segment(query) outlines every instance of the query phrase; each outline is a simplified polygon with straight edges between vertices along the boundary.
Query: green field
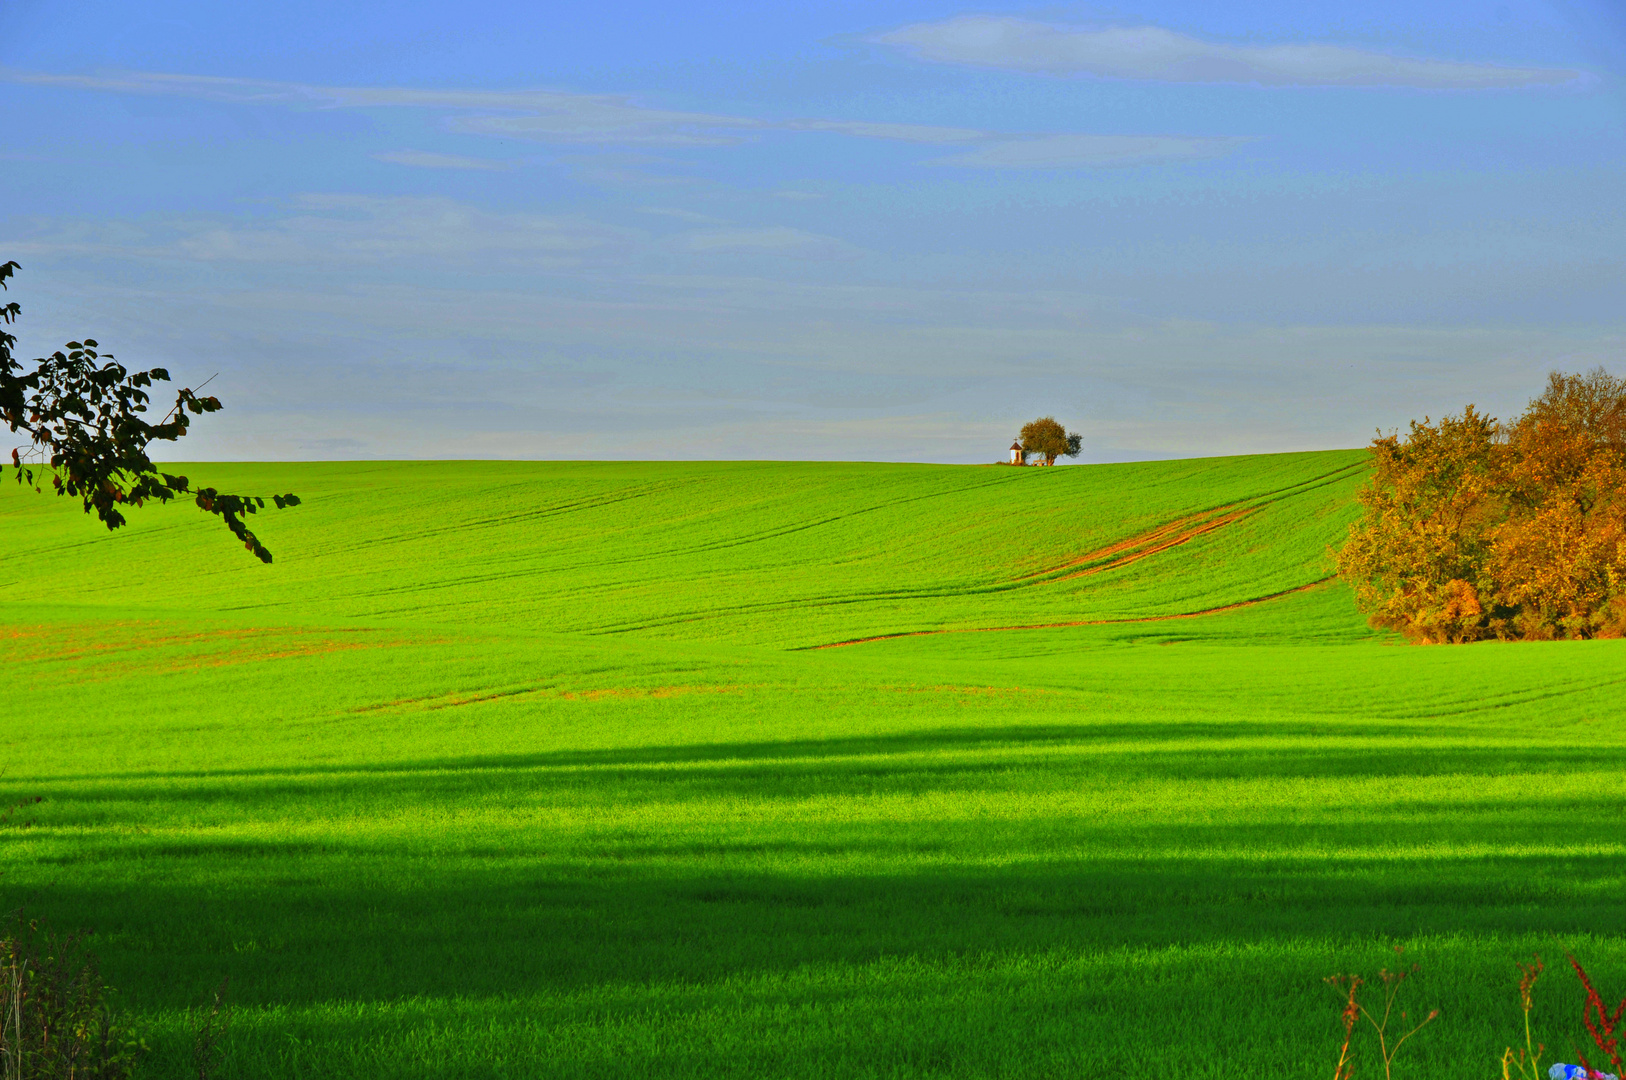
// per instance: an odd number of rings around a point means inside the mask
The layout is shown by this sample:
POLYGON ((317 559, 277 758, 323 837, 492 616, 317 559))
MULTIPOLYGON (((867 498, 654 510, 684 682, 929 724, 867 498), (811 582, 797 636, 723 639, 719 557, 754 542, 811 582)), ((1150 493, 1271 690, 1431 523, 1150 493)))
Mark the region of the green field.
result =
POLYGON ((1329 1077, 1341 1031, 1324 975, 1392 963, 1395 944, 1423 964, 1410 1008, 1440 1006, 1444 1016, 1405 1048, 1396 1077, 1490 1077, 1519 1023, 1513 961, 1539 950, 1553 970, 1538 992, 1538 1037, 1562 1050, 1584 1036, 1565 950, 1587 959, 1607 991, 1626 992, 1626 641, 1415 648, 1365 628, 1327 557, 1352 520, 1366 456, 1352 451, 1050 469, 820 463, 385 463, 186 466, 193 478, 229 490, 298 491, 306 504, 255 521, 278 561, 262 567, 191 506, 146 507, 112 535, 66 500, 0 487, 0 798, 44 796, 31 829, 0 825, 0 901, 94 930, 104 969, 149 1036, 149 1076, 186 1076, 192 1009, 229 973, 237 1015, 226 1046, 225 1077, 1329 1077))

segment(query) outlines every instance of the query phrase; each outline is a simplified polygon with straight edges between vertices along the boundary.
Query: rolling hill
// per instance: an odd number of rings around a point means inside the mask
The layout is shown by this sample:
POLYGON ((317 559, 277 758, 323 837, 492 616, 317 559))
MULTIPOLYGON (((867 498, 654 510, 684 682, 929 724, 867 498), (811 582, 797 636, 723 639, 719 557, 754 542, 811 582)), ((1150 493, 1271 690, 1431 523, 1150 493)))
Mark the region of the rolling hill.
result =
POLYGON ((803 463, 368 463, 352 465, 199 465, 190 470, 226 490, 298 490, 307 505, 255 521, 279 555, 271 572, 243 558, 205 517, 186 504, 144 508, 116 535, 88 527, 65 501, 4 491, 8 573, 0 587, 8 603, 75 604, 119 611, 235 612, 257 620, 478 627, 793 646, 911 630, 1176 614, 1255 600, 1328 577, 1326 548, 1340 540, 1365 463, 1361 451, 1059 469, 803 463))
MULTIPOLYGON (((1394 944, 1423 963, 1415 1002, 1446 1010, 1406 1051, 1416 1073, 1490 1071, 1516 1020, 1512 959, 1575 949, 1608 987, 1626 980, 1620 925, 1626 653, 1620 641, 1415 649, 1367 629, 1328 566, 1366 471, 1361 451, 1044 469, 819 463, 386 463, 187 466, 223 489, 297 491, 307 503, 255 523, 278 561, 261 567, 193 507, 147 507, 110 535, 65 500, 0 488, 0 799, 44 796, 30 829, 0 824, 0 900, 95 930, 103 965, 150 1036, 150 1076, 185 1071, 192 1009, 228 973, 238 1010, 221 1075, 250 1077, 1311 1075, 1336 1057, 1337 1006, 1320 977, 1392 962, 1394 944)), ((1554 979, 1538 1014, 1557 1046, 1580 998, 1554 979)))

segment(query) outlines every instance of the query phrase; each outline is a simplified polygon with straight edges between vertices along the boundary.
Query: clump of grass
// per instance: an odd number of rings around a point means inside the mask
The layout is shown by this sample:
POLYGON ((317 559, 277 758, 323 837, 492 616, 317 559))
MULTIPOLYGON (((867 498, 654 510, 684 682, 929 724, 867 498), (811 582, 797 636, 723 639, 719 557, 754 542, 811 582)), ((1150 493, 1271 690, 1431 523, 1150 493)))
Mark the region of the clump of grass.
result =
MULTIPOLYGON (((1349 1080, 1354 1068, 1350 1047, 1357 1019, 1365 1019, 1375 1034, 1386 1080, 1392 1080, 1392 1065, 1401 1046, 1440 1015, 1439 1008, 1432 1009, 1426 1017, 1396 1037, 1390 1026, 1395 1017, 1395 1005, 1405 981, 1419 971, 1419 964, 1413 963, 1410 968, 1380 969, 1379 978, 1383 988, 1381 1011, 1375 1012, 1359 1001, 1359 990, 1366 982, 1356 975, 1337 975, 1324 980, 1345 998, 1343 1018, 1346 1033, 1333 1080, 1349 1080)), ((1398 1015, 1401 1027, 1409 1021, 1408 1011, 1401 1010, 1398 1015)), ((1397 958, 1403 953, 1403 947, 1395 947, 1397 958)))
POLYGON ((11 825, 20 829, 29 829, 35 824, 35 819, 27 818, 16 821, 12 820, 18 812, 36 806, 44 801, 44 796, 35 796, 31 798, 25 798, 14 804, 0 811, 0 826, 11 825))
POLYGON ((212 1003, 203 1010, 199 1020, 193 1046, 193 1062, 198 1080, 211 1080, 216 1066, 216 1056, 230 1022, 230 1012, 226 1005, 226 998, 230 983, 229 975, 213 993, 212 1003))
POLYGON ((0 1080, 126 1080, 146 1048, 111 1009, 108 990, 82 933, 55 937, 18 912, 14 932, 0 940, 0 1080))

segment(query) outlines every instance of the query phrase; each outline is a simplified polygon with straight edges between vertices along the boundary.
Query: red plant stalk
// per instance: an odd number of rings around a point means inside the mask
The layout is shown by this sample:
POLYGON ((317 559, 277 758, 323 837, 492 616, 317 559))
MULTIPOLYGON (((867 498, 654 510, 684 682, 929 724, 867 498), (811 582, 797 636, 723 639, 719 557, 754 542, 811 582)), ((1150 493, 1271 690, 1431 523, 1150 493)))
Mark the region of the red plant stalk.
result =
POLYGON ((1353 1063, 1350 1059, 1349 1049, 1354 1027, 1360 1013, 1360 1008, 1357 998, 1357 992, 1363 981, 1357 976, 1332 976, 1324 980, 1336 990, 1342 990, 1347 986, 1347 1000, 1342 1013, 1345 1033, 1334 1075, 1333 1080, 1350 1080, 1353 1074, 1353 1063))
MULTIPOLYGON (((1626 1013, 1626 999, 1622 1000, 1612 1014, 1607 1010, 1600 995, 1578 961, 1571 954, 1568 958, 1582 984, 1587 996, 1583 1011, 1583 1020, 1596 1045, 1608 1058, 1618 1075, 1622 1067, 1618 1032, 1623 1013, 1626 1013)), ((1590 1073, 1597 1072, 1583 1054, 1579 1054, 1582 1066, 1590 1073)))

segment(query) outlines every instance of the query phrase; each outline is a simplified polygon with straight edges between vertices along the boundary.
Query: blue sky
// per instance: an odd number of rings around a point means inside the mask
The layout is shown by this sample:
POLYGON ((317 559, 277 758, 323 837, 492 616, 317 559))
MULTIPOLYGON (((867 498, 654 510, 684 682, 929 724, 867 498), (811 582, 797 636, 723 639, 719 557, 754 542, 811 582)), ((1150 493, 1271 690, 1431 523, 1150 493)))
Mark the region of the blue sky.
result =
POLYGON ((228 411, 193 429, 186 458, 775 457, 977 462, 996 459, 1021 421, 1050 412, 1084 435, 1084 461, 1360 446, 1378 429, 1476 402, 1497 414, 1519 409, 1553 368, 1626 370, 1626 8, 1616 1, 1055 5, 905 3, 747 4, 264 4, 0 1, 0 259, 15 258, 26 356, 90 334, 131 366, 162 365, 193 385, 211 375, 228 411))

